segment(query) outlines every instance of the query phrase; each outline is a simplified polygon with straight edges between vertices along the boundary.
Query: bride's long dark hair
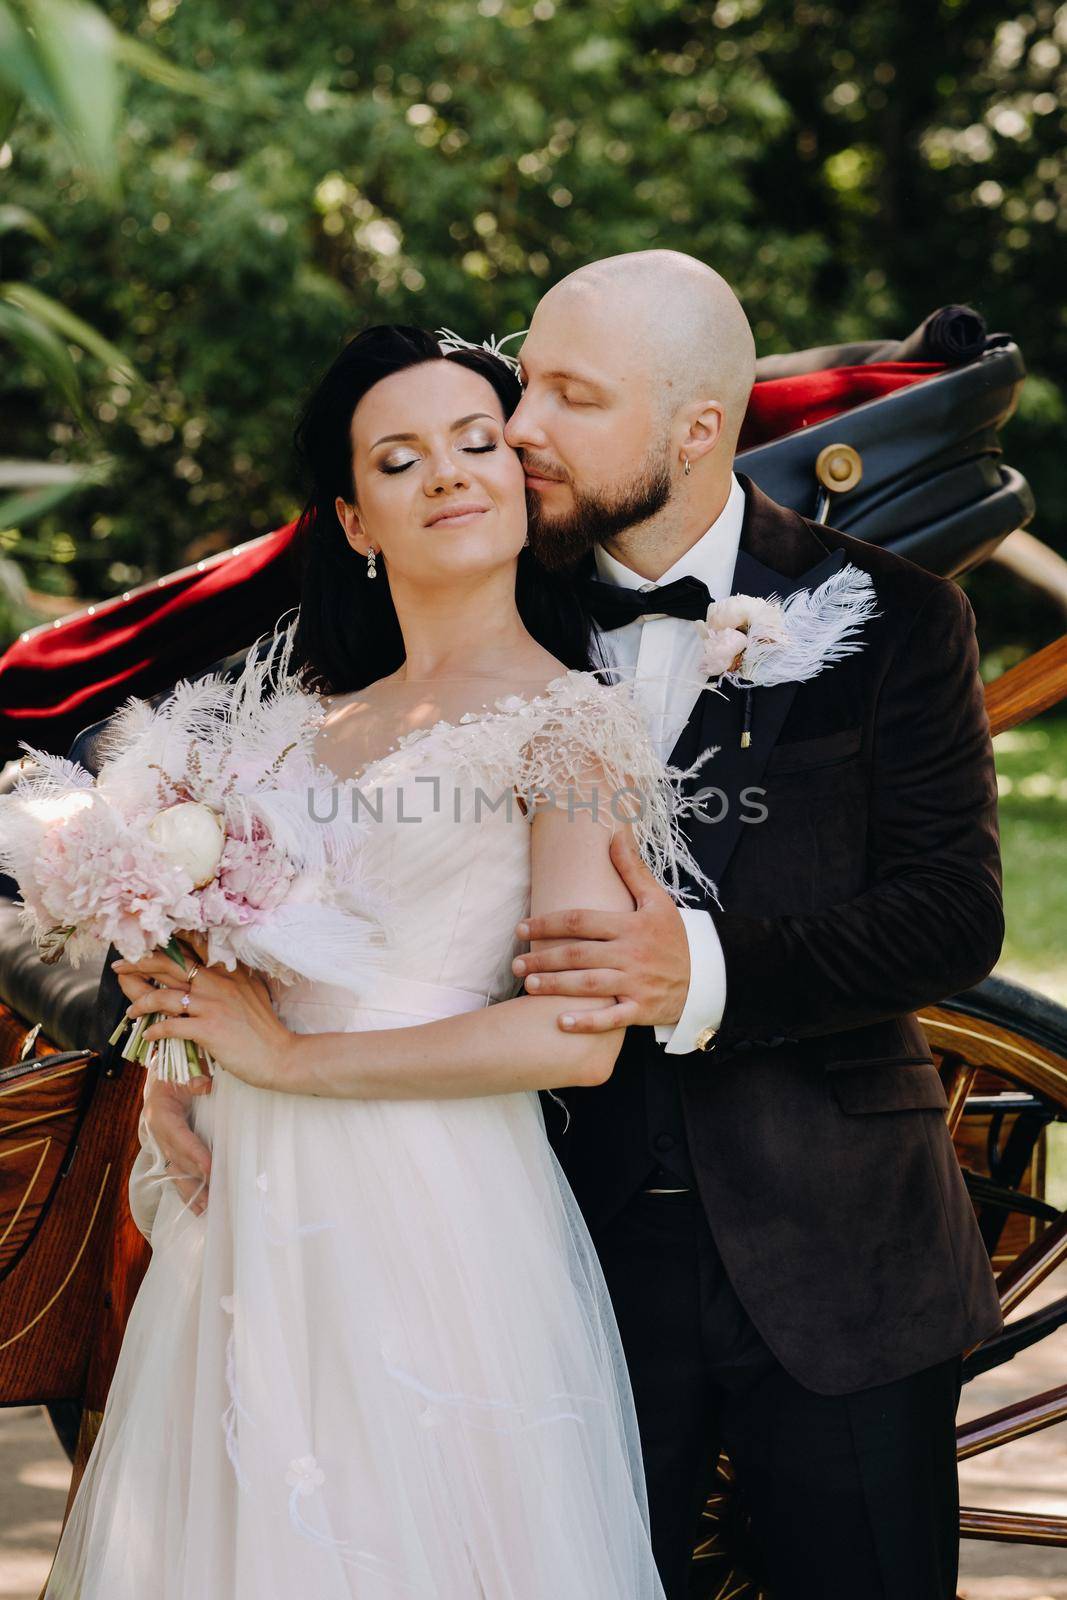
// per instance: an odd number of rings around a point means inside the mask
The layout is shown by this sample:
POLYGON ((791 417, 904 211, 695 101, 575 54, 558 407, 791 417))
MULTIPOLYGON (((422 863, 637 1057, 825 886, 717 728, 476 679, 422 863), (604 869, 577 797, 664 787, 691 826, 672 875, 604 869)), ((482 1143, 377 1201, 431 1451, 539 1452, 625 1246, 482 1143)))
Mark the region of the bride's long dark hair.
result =
MULTIPOLYGON (((403 640, 382 562, 374 581, 368 580, 366 560, 350 547, 334 510, 337 497, 355 504, 350 427, 355 408, 375 384, 393 374, 429 361, 449 360, 482 376, 495 390, 507 419, 522 396, 518 379, 508 364, 486 351, 461 349, 442 356, 437 339, 426 330, 406 325, 382 325, 365 330, 347 344, 309 396, 296 426, 295 445, 310 478, 310 490, 296 534, 304 559, 299 615, 293 645, 293 668, 305 670, 309 684, 324 693, 347 693, 396 671, 404 661, 403 640)), ((568 580, 544 570, 525 547, 517 559, 516 602, 522 621, 533 637, 567 667, 584 668, 596 664, 590 620, 568 580)))

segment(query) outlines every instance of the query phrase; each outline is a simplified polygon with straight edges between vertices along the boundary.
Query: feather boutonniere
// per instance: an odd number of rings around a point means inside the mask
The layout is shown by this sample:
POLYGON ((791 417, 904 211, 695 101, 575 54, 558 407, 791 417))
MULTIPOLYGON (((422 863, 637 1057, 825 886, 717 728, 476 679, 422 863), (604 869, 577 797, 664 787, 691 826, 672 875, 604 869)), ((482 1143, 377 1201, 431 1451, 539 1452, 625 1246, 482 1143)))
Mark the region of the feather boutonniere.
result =
MULTIPOLYGON (((869 575, 849 563, 813 590, 800 589, 783 600, 736 594, 710 604, 704 623, 697 623, 703 634, 701 668, 717 686, 725 681, 747 690, 809 680, 832 664, 864 647, 857 636, 865 622, 876 615, 874 586, 869 575)), ((744 748, 750 744, 751 699, 746 694, 746 717, 741 742, 744 748)))

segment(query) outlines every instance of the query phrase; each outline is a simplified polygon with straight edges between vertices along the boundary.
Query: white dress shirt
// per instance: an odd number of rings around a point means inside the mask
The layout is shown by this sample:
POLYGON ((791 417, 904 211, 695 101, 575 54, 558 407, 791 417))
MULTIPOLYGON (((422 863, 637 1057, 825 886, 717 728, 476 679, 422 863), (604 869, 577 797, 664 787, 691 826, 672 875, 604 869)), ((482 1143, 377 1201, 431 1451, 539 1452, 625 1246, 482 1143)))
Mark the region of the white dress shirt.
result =
MULTIPOLYGON (((703 640, 694 621, 652 613, 598 636, 605 662, 634 684, 635 695, 645 711, 653 743, 665 763, 689 719, 708 677, 698 669, 703 640)), ((656 1026, 655 1034, 667 1054, 686 1054, 707 1044, 722 1020, 726 996, 725 966, 720 942, 709 912, 680 907, 690 951, 690 985, 682 1014, 675 1026, 656 1026)), ((597 574, 602 581, 647 592, 689 575, 705 582, 712 599, 723 599, 731 593, 745 507, 745 495, 735 475, 723 511, 704 535, 654 585, 597 545, 595 555, 597 574)))

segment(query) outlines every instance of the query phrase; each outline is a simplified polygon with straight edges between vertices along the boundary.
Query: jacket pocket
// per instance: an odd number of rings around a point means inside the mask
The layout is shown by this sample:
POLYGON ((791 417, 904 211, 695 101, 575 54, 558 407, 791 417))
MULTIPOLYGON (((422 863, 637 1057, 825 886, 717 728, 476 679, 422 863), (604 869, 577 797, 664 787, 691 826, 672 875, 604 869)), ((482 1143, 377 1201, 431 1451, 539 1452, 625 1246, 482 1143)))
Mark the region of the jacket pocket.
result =
POLYGON ((928 1042, 915 1014, 905 1014, 810 1040, 810 1045, 828 1071, 847 1069, 892 1062, 921 1062, 932 1063, 933 1059, 928 1042))
POLYGON ((777 745, 770 753, 765 768, 766 773, 785 773, 838 765, 849 760, 859 752, 862 744, 862 729, 858 727, 836 731, 826 735, 777 745))
POLYGON ((848 1114, 863 1114, 918 1109, 947 1110, 947 1098, 939 1074, 928 1058, 904 1056, 895 1059, 835 1066, 827 1075, 833 1093, 842 1111, 848 1114))

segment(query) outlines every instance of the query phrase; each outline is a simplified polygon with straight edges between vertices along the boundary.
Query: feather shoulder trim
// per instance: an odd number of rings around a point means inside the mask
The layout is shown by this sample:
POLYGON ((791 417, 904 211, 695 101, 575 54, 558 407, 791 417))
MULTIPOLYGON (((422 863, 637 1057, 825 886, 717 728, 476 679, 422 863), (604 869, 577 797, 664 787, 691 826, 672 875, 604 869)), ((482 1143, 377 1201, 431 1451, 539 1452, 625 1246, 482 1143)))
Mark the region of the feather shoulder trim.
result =
POLYGON ((530 803, 531 815, 546 804, 575 809, 594 798, 597 820, 612 828, 630 821, 636 846, 653 875, 679 904, 693 898, 693 887, 714 898, 716 890, 695 859, 684 835, 683 820, 696 803, 684 795, 684 782, 701 769, 703 756, 687 770, 665 765, 654 750, 643 713, 628 682, 604 683, 595 672, 572 669, 555 678, 536 696, 501 696, 487 713, 468 713, 456 723, 442 722, 404 736, 394 755, 425 744, 427 757, 445 758, 456 777, 491 787, 494 794, 510 788, 530 803))

